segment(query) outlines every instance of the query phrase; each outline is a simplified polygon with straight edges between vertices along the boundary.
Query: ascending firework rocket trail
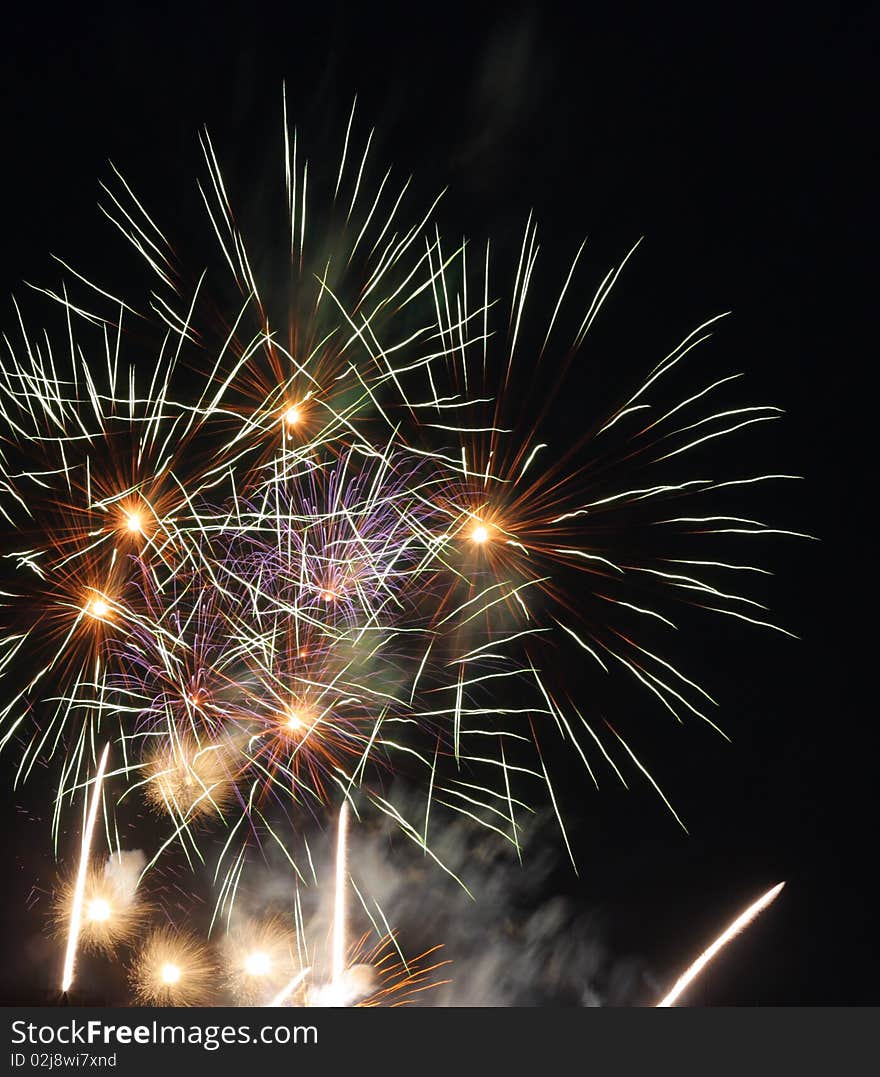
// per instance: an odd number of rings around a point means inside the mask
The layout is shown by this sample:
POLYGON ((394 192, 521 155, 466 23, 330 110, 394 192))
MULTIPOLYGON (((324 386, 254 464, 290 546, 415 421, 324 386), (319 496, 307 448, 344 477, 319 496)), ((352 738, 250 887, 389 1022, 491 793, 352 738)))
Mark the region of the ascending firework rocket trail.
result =
POLYGON ((769 890, 739 915, 698 957, 679 978, 669 993, 658 1003, 657 1007, 672 1007, 679 997, 700 974, 705 967, 727 944, 741 932, 766 908, 776 899, 785 884, 781 882, 769 890))

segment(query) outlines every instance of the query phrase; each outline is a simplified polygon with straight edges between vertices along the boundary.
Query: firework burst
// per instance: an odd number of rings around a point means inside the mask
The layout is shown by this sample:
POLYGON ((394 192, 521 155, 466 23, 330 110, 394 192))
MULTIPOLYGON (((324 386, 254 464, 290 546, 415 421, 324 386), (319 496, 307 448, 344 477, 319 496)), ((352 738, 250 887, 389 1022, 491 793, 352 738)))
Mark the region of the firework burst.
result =
MULTIPOLYGON (((112 954, 136 938, 147 923, 151 909, 150 904, 141 894, 139 886, 139 871, 143 866, 143 859, 136 856, 134 865, 125 862, 129 854, 112 854, 99 868, 91 867, 87 871, 82 896, 82 910, 78 944, 81 950, 112 954)), ((69 881, 62 886, 56 900, 56 922, 60 933, 66 933, 71 923, 76 892, 76 881, 69 881)))
POLYGON ((137 952, 129 971, 130 982, 139 1004, 163 1006, 208 1006, 216 997, 218 972, 207 946, 192 934, 171 928, 162 928, 152 932, 137 952))
MULTIPOLYGON (((720 472, 714 448, 780 418, 780 409, 733 397, 740 375, 703 374, 697 365, 717 318, 687 335, 608 411, 577 413, 576 429, 562 431, 553 405, 630 255, 613 268, 573 314, 582 271, 582 245, 543 316, 530 299, 538 253, 536 225, 527 223, 509 301, 496 300, 494 259, 464 243, 448 247, 431 219, 435 203, 407 218, 410 182, 372 174, 371 134, 359 151, 353 111, 335 170, 310 169, 284 106, 283 243, 267 241, 257 270, 209 137, 202 138, 206 170, 200 189, 218 256, 198 279, 189 277, 172 243, 119 173, 105 186, 105 212, 146 262, 154 282, 148 300, 121 299, 68 265, 69 284, 47 294, 64 323, 60 336, 19 331, 0 366, 0 417, 4 421, 0 509, 10 523, 0 668, 9 695, 0 712, 3 748, 18 750, 16 781, 40 763, 55 767, 54 829, 88 786, 100 743, 111 741, 118 764, 105 800, 109 814, 143 803, 165 828, 148 867, 178 845, 190 864, 210 862, 216 887, 216 914, 233 923, 233 902, 253 850, 279 849, 299 881, 309 877, 311 854, 296 855, 308 822, 352 798, 389 817, 431 856, 431 826, 438 812, 460 812, 517 846, 537 786, 566 831, 545 746, 561 740, 598 787, 600 767, 621 781, 644 776, 679 818, 616 721, 571 693, 571 664, 628 682, 677 721, 695 718, 717 728, 714 698, 662 643, 693 610, 787 633, 739 582, 767 574, 758 559, 731 557, 728 540, 751 543, 794 533, 769 526, 726 501, 786 475, 720 472), (408 819, 389 793, 392 776, 421 791, 420 812, 408 819)), ((224 964, 233 996, 250 1004, 311 991, 317 965, 275 921, 232 931, 224 964)), ((203 998, 215 975, 193 940, 165 932, 153 937, 134 966, 138 998, 156 1002, 203 998)), ((327 990, 384 1000, 395 983, 420 984, 397 969, 387 949, 354 961, 339 929, 327 990)), ((108 946, 129 934, 86 855, 70 901, 83 943, 108 946)))

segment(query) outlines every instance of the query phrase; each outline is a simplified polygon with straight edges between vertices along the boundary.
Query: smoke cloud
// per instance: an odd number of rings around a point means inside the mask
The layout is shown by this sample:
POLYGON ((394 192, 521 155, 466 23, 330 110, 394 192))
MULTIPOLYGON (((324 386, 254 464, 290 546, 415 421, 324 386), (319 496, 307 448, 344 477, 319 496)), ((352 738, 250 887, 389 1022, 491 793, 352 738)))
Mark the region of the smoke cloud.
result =
MULTIPOLYGON (((428 841, 436 860, 400 833, 393 823, 352 823, 349 847, 349 912, 352 936, 375 927, 393 930, 403 955, 410 959, 440 943, 443 948, 430 958, 450 962, 437 972, 437 980, 450 980, 415 997, 415 1004, 425 1006, 630 1006, 656 994, 656 984, 640 959, 616 956, 604 939, 607 933, 600 911, 585 910, 583 900, 554 891, 557 878, 572 877, 559 851, 558 830, 550 817, 537 816, 518 853, 495 834, 461 816, 432 828, 428 841)), ((333 842, 328 831, 321 842, 312 844, 312 860, 318 885, 301 888, 300 898, 309 944, 318 955, 329 946, 333 912, 333 842)), ((266 870, 249 899, 240 897, 238 915, 262 915, 267 905, 289 907, 293 888, 289 865, 266 870)))
POLYGON ((140 850, 121 850, 110 855, 104 866, 104 877, 112 885, 120 899, 126 903, 131 903, 137 891, 141 875, 146 865, 146 855, 140 850))

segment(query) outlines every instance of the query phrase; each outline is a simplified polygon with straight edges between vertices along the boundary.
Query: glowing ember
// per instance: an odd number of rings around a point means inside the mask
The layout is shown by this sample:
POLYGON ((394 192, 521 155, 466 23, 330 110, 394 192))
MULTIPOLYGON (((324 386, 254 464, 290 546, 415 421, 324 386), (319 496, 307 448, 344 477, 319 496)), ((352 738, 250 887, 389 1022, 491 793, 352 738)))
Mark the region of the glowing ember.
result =
POLYGON ((87 919, 94 922, 104 922, 110 919, 112 912, 110 904, 106 899, 96 898, 89 902, 86 911, 87 919))
POLYGON ((268 975, 272 967, 272 963, 269 957, 265 954, 261 952, 256 952, 247 956, 244 967, 248 975, 253 976, 263 976, 268 975))
POLYGON ((302 712, 297 709, 290 709, 284 722, 285 727, 289 732, 296 733, 302 732, 306 727, 306 723, 302 712))
POLYGON ((94 597, 88 601, 85 607, 85 611, 90 616, 96 619, 103 620, 109 617, 111 610, 110 604, 103 597, 94 597))

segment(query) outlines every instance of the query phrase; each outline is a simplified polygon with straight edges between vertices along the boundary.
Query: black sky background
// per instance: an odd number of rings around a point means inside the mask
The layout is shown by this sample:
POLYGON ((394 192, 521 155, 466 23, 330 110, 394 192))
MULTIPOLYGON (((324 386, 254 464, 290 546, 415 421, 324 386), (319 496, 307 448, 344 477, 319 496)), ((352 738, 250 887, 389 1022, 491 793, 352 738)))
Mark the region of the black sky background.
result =
MULTIPOLYGON (((49 252, 111 270, 118 247, 95 205, 109 157, 173 220, 176 194, 199 171, 197 129, 207 123, 224 162, 241 179, 279 166, 280 83, 286 79, 291 114, 321 128, 342 130, 353 95, 378 132, 380 154, 434 189, 449 185, 440 216, 449 229, 513 244, 532 208, 540 223, 543 269, 560 269, 585 234, 597 267, 608 268, 642 235, 647 238, 607 312, 597 347, 609 347, 624 388, 705 317, 728 308, 734 313, 710 345, 718 371, 746 370, 752 397, 784 406, 788 417, 761 441, 769 468, 807 476, 775 497, 773 523, 818 535, 822 542, 782 542, 767 554, 778 574, 767 592, 775 613, 802 641, 712 624, 694 633, 689 666, 712 684, 732 746, 694 726, 680 731, 653 714, 639 744, 690 829, 685 837, 647 789, 592 791, 574 772, 562 791, 582 874, 560 868, 551 885, 602 915, 614 953, 637 956, 663 981, 743 905, 779 879, 789 883, 776 905, 721 960, 689 1000, 704 1005, 877 1002, 876 855, 876 618, 873 607, 876 409, 869 396, 877 361, 875 335, 862 329, 877 256, 869 237, 876 211, 866 164, 877 123, 869 108, 878 21, 868 5, 732 7, 634 4, 558 6, 269 5, 30 6, 5 15, 0 95, 3 213, 0 326, 11 330, 21 281, 57 282, 49 252)), ((5 795, 4 831, 16 868, 0 907, 4 953, 14 960, 18 938, 34 930, 23 903, 34 881, 32 849, 48 842, 47 825, 26 822, 34 804, 26 792, 5 795)))

